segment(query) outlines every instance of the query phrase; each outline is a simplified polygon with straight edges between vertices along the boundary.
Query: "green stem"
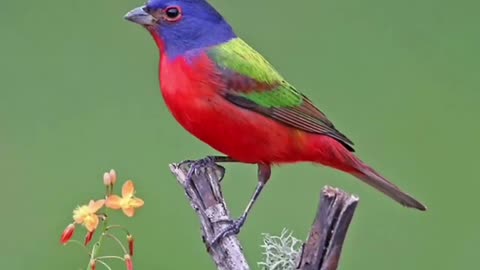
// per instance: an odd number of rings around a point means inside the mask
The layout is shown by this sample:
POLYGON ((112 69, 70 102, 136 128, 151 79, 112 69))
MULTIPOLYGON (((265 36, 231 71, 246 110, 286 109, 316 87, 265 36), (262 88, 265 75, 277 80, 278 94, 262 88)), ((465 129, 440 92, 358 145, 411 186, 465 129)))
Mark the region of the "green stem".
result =
MULTIPOLYGON (((88 267, 87 265, 87 270, 89 270, 90 262, 92 259, 96 258, 100 251, 103 243, 105 234, 108 229, 108 208, 106 207, 104 207, 104 212, 105 218, 103 219, 102 226, 102 233, 99 239, 93 246, 92 251, 90 254, 90 259, 88 267)), ((110 267, 106 266, 106 267, 110 269, 110 267)))
POLYGON ((98 243, 98 247, 95 251, 97 252, 93 253, 93 258, 96 257, 97 257, 98 253, 99 253, 103 243, 103 241, 105 234, 108 230, 108 208, 105 207, 104 214, 106 218, 103 220, 102 227, 102 234, 100 237, 100 238, 97 243, 98 243))
POLYGON ((114 241, 118 243, 118 244, 122 249, 124 253, 124 254, 128 254, 126 249, 122 243, 118 238, 113 235, 109 233, 104 233, 105 236, 110 238, 114 240, 114 241))
POLYGON ((107 229, 109 230, 114 229, 118 229, 122 230, 128 235, 130 234, 128 230, 123 226, 119 225, 109 225, 107 229))
POLYGON ((101 256, 96 258, 97 260, 101 259, 99 260, 108 259, 117 259, 123 261, 124 261, 124 258, 117 256, 101 256))
POLYGON ((98 262, 105 266, 108 270, 112 270, 110 266, 106 263, 101 260, 97 259, 97 263, 98 262))
POLYGON ((87 267, 86 269, 89 270, 91 266, 90 263, 93 259, 97 249, 98 249, 99 243, 101 239, 93 245, 92 251, 90 255, 90 258, 88 262, 87 267))

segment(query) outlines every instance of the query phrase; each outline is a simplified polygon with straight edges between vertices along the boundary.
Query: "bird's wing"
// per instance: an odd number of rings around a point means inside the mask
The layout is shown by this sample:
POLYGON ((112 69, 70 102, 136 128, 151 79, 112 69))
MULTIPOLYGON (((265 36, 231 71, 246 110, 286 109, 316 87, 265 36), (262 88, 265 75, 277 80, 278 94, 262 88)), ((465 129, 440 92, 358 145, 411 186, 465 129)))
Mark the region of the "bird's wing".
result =
POLYGON ((227 100, 240 107, 254 111, 289 126, 311 133, 326 135, 336 139, 353 152, 353 143, 344 135, 336 129, 332 123, 306 96, 299 92, 278 73, 269 62, 241 39, 237 38, 227 43, 210 48, 207 54, 215 63, 223 81, 226 86, 222 94, 227 100))

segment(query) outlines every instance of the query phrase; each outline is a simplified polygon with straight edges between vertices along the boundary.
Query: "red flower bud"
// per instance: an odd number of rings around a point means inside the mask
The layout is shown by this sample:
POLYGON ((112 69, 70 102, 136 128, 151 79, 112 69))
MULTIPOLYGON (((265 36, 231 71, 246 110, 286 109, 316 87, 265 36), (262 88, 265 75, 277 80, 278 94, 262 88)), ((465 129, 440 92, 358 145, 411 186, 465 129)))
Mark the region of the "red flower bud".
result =
POLYGON ((125 262, 127 269, 128 270, 133 270, 133 263, 132 259, 130 255, 126 254, 124 257, 125 262))
POLYGON ((66 245, 73 236, 75 231, 75 226, 72 222, 72 224, 70 224, 66 227, 61 236, 60 243, 64 245, 66 245))
POLYGON ((87 246, 91 241, 95 232, 95 230, 94 230, 90 232, 87 232, 85 239, 84 245, 87 246))
POLYGON ((134 239, 132 235, 128 233, 127 238, 129 246, 129 255, 132 256, 134 255, 134 239))
POLYGON ((90 262, 90 268, 91 270, 95 270, 96 268, 96 260, 92 259, 90 262))

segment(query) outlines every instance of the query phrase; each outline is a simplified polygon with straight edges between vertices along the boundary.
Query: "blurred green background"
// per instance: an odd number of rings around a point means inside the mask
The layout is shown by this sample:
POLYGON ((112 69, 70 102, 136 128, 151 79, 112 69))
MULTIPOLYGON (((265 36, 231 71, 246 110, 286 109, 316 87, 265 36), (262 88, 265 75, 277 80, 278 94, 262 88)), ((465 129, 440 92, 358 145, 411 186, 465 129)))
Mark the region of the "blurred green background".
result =
MULTIPOLYGON (((267 57, 288 80, 309 96, 355 143, 360 156, 396 183, 425 202, 430 210, 425 213, 405 209, 347 175, 309 164, 275 168, 273 177, 240 236, 253 269, 261 258, 261 232, 279 234, 283 227, 293 230, 297 237, 304 239, 313 219, 321 187, 327 184, 341 187, 362 197, 349 233, 341 260, 341 269, 472 269, 477 268, 480 216, 477 205, 480 130, 479 123, 480 45, 478 1, 416 0, 397 1, 389 0, 328 0, 300 2, 272 0, 244 0, 240 1, 212 0, 241 36, 267 57)), ((71 219, 71 211, 77 205, 102 196, 102 173, 111 168, 117 169, 121 181, 130 178, 137 182, 138 195, 147 202, 135 219, 129 220, 117 214, 114 218, 128 226, 137 239, 136 269, 215 269, 200 240, 198 220, 168 169, 168 163, 216 153, 186 132, 173 120, 162 101, 157 77, 159 56, 154 43, 146 31, 121 19, 125 12, 143 3, 135 0, 99 1, 56 0, 46 1, 7 1, 0 2, 0 170, 1 180, 0 259, 3 269, 85 269, 86 258, 77 247, 59 245, 59 236, 71 219)), ((224 191, 235 217, 241 213, 255 185, 256 167, 244 165, 228 165, 224 191)), ((123 269, 123 265, 114 263, 114 269, 123 269)), ((77 237, 83 238, 83 230, 78 230, 77 237)))

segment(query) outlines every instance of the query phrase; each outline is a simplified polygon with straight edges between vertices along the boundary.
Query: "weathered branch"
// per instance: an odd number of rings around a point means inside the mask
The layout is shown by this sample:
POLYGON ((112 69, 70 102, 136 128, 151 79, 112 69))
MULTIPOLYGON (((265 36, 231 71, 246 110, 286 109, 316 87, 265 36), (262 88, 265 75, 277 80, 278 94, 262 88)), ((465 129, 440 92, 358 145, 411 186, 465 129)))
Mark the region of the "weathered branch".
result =
POLYGON ((322 191, 319 208, 315 219, 311 229, 309 237, 306 244, 304 245, 303 250, 298 268, 302 270, 333 270, 337 269, 338 263, 342 249, 343 243, 359 199, 355 196, 338 189, 326 186, 322 191))
MULTIPOLYGON (((184 189, 192 207, 196 212, 200 220, 204 242, 208 251, 219 270, 246 270, 250 269, 245 258, 239 241, 235 235, 227 236, 211 247, 208 244, 216 235, 227 227, 231 218, 221 191, 220 182, 224 176, 226 170, 220 166, 200 168, 193 176, 193 180, 187 183, 186 178, 191 164, 187 163, 171 164, 170 169, 184 189)), ((305 270, 337 270, 338 263, 344 240, 358 202, 358 198, 341 190, 326 186, 322 191, 319 208, 307 242, 303 247, 298 269, 305 270)))
POLYGON ((188 197, 191 205, 195 210, 199 217, 202 229, 203 239, 207 249, 219 270, 246 270, 250 269, 244 256, 242 250, 240 243, 236 236, 232 235, 219 240, 217 244, 209 247, 207 243, 213 239, 217 234, 225 229, 228 225, 228 221, 231 220, 229 212, 222 194, 219 182, 223 178, 225 171, 223 167, 219 166, 212 168, 201 168, 189 183, 186 182, 186 177, 191 164, 185 163, 180 165, 174 164, 170 164, 170 169, 180 183, 185 189, 186 194, 188 197))

